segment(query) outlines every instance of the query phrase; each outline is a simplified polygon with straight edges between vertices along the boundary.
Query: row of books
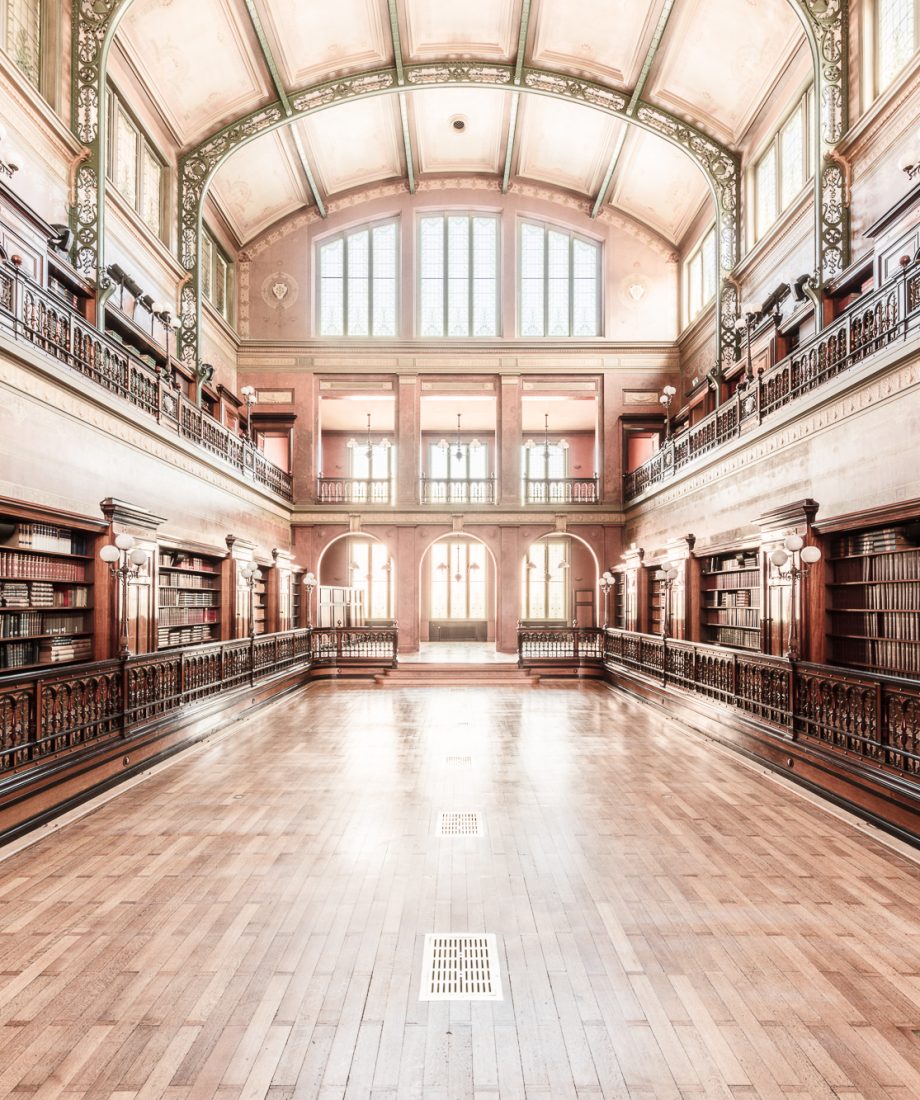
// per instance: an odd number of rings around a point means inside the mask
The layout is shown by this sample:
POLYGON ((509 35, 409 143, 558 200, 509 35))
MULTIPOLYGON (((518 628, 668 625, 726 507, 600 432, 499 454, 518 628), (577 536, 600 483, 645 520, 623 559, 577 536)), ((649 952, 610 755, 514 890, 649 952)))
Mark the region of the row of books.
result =
POLYGON ((734 590, 742 588, 759 588, 759 574, 755 572, 741 571, 730 571, 722 573, 714 573, 707 577, 704 583, 707 590, 734 590))
POLYGON ((216 623, 218 619, 218 608, 192 608, 176 607, 174 608, 161 608, 159 615, 159 625, 165 627, 204 623, 216 623))
POLYGON ((909 612, 886 611, 882 612, 865 612, 854 611, 850 612, 832 612, 832 633, 843 635, 860 635, 901 640, 920 641, 920 614, 909 612))
POLYGON ((902 580, 913 580, 920 581, 920 550, 910 552, 882 554, 876 557, 864 557, 842 560, 834 563, 834 579, 839 583, 902 580))
POLYGON ((847 609, 887 611, 892 610, 920 610, 920 585, 879 583, 881 584, 869 584, 864 587, 855 586, 843 589, 836 589, 834 595, 835 601, 847 609))
POLYGON ((201 625, 184 627, 180 629, 159 629, 158 634, 158 648, 163 648, 193 644, 216 639, 216 629, 212 626, 201 625))
POLYGON ((845 535, 834 541, 832 557, 870 554, 902 549, 908 549, 915 545, 901 528, 886 528, 877 530, 845 535))
POLYGON ((836 663, 871 667, 877 671, 911 675, 920 674, 920 645, 902 641, 883 639, 847 639, 831 638, 831 659, 836 663))
POLYGON ((90 660, 92 656, 92 640, 88 638, 56 638, 48 641, 44 641, 39 644, 39 663, 59 663, 80 660, 90 660))
POLYGON ((159 583, 160 587, 175 587, 203 589, 214 591, 218 586, 208 577, 194 574, 186 575, 176 572, 163 572, 160 576, 159 583))
POLYGON ((54 581, 71 582, 85 582, 85 565, 74 561, 64 561, 35 555, 27 552, 9 551, 0 549, 0 575, 12 578, 30 578, 54 581))
POLYGON ((31 611, 26 613, 0 616, 0 637, 6 638, 17 637, 28 637, 47 634, 64 634, 84 631, 83 615, 63 614, 52 614, 31 611))
POLYGON ((709 573, 732 572, 743 570, 759 570, 759 559, 757 554, 747 552, 724 557, 713 557, 705 560, 704 569, 709 573))
POLYGON ((46 609, 65 608, 89 608, 89 591, 86 587, 56 588, 48 582, 6 582, 0 584, 0 608, 46 609))
POLYGON ((715 590, 707 592, 708 602, 705 604, 706 608, 725 607, 759 607, 760 597, 760 591, 747 588, 732 590, 715 590))
POLYGON ((160 559, 160 569, 198 570, 216 573, 217 569, 214 560, 196 556, 192 556, 177 552, 162 552, 160 559))
POLYGON ((760 613, 759 608, 750 608, 738 607, 734 608, 706 609, 706 621, 711 625, 720 625, 752 627, 760 627, 760 613))
POLYGON ((733 627, 721 627, 711 626, 707 632, 712 636, 705 640, 714 643, 739 648, 760 650, 759 634, 752 630, 745 630, 733 627))
POLYGON ((166 607, 216 607, 218 595, 214 590, 206 591, 161 590, 159 602, 161 608, 166 607))
POLYGON ((70 529, 41 523, 19 523, 13 535, 3 544, 10 547, 69 554, 83 554, 87 553, 85 536, 70 529))

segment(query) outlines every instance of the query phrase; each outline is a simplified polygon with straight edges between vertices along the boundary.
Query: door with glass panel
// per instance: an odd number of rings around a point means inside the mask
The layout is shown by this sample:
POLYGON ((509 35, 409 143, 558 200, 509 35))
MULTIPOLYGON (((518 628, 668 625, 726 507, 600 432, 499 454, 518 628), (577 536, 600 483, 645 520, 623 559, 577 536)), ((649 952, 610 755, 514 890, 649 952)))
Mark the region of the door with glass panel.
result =
POLYGON ((569 573, 569 539, 545 539, 532 544, 527 553, 522 568, 521 609, 521 620, 527 622, 547 622, 566 623, 572 616, 569 573))
POLYGON ((429 588, 428 611, 430 640, 458 640, 483 641, 487 639, 489 618, 488 607, 490 583, 488 554, 484 545, 471 539, 449 539, 435 543, 429 551, 428 582, 429 588))

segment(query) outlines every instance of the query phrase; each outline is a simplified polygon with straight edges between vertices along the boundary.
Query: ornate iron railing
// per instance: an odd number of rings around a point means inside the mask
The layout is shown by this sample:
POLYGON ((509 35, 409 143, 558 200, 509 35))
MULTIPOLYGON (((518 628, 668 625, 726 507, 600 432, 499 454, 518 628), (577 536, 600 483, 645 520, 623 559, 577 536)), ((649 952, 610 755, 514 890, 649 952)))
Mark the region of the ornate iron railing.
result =
POLYGON ((624 477, 624 499, 632 500, 653 486, 672 478, 679 470, 759 424, 764 417, 784 408, 900 339, 906 339, 920 317, 920 263, 912 263, 882 287, 853 303, 841 316, 778 363, 759 373, 754 379, 696 425, 666 442, 657 454, 624 477))
POLYGON ((0 775, 25 768, 57 755, 125 736, 192 705, 296 669, 307 670, 316 665, 375 663, 379 666, 397 663, 397 629, 364 630, 299 630, 118 659, 0 677, 0 775))
POLYGON ((392 500, 392 481, 388 479, 329 478, 320 476, 317 480, 317 502, 323 504, 390 504, 392 500))
POLYGON ((73 369, 99 386, 156 419, 163 426, 221 459, 244 477, 288 500, 292 500, 292 479, 290 474, 275 466, 255 447, 215 420, 173 387, 166 372, 139 359, 121 344, 100 332, 61 300, 40 287, 21 272, 8 268, 0 268, 0 320, 16 339, 22 338, 73 369))
POLYGON ((441 479, 424 476, 420 480, 419 499, 421 504, 495 504, 495 476, 478 479, 441 479))
POLYGON ((596 628, 570 627, 536 627, 523 625, 518 627, 518 665, 548 660, 600 660, 603 656, 603 630, 596 628))
POLYGON ((578 504, 591 505, 599 503, 598 481, 596 477, 584 478, 523 479, 523 502, 527 504, 578 504))

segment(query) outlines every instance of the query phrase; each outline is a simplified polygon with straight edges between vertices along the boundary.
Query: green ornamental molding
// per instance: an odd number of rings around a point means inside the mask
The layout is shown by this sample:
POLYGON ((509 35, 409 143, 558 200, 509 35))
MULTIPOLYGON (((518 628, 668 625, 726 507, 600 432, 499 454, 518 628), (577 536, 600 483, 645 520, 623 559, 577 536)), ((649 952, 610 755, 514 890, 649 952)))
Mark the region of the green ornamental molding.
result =
MULTIPOLYGON (((202 204, 212 175, 234 150, 266 132, 344 101, 428 86, 492 86, 580 102, 659 135, 686 152, 705 174, 717 209, 719 249, 719 362, 732 361, 738 349, 734 321, 738 311, 737 291, 729 276, 740 255, 740 165, 737 155, 691 124, 643 100, 628 117, 629 96, 598 84, 546 70, 523 69, 523 80, 514 67, 474 62, 443 62, 367 72, 313 86, 289 96, 290 111, 280 100, 228 125, 182 157, 179 172, 179 258, 191 277, 181 292, 182 356, 195 364, 202 304, 198 293, 202 204)), ((73 15, 73 128, 89 153, 77 172, 73 226, 76 238, 75 261, 81 272, 96 280, 100 295, 108 289, 104 255, 105 167, 107 154, 106 79, 108 53, 118 25, 133 0, 77 0, 73 15)), ((802 22, 812 50, 821 121, 815 132, 816 182, 816 282, 824 282, 847 266, 848 230, 843 168, 831 155, 847 126, 847 0, 789 0, 802 22)))

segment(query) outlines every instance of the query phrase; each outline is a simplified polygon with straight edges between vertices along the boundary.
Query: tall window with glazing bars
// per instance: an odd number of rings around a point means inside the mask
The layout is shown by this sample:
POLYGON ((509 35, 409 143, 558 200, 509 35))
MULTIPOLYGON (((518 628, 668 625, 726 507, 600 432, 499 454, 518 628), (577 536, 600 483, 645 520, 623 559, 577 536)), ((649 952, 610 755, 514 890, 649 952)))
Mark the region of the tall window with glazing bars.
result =
POLYGON ((499 219, 496 214, 458 213, 423 214, 418 221, 419 247, 418 334, 423 337, 439 338, 496 337, 499 332, 499 219))
POLYGON ((390 337, 398 335, 398 222, 391 220, 349 230, 331 239, 321 242, 318 248, 318 329, 321 336, 390 337))
POLYGON ((600 272, 601 248, 599 243, 552 225, 526 220, 519 224, 519 336, 524 337, 596 337, 601 335, 600 308, 601 277, 600 272))
POLYGON ((33 86, 39 88, 41 83, 42 23, 42 0, 0 0, 0 41, 4 50, 33 86))

